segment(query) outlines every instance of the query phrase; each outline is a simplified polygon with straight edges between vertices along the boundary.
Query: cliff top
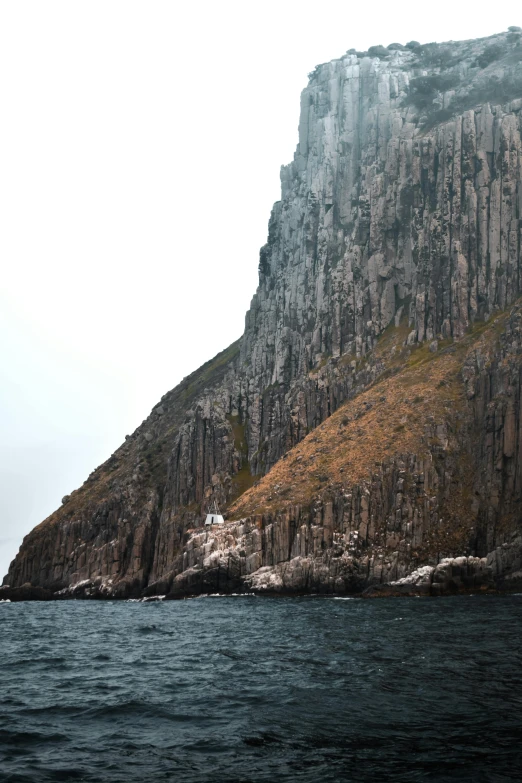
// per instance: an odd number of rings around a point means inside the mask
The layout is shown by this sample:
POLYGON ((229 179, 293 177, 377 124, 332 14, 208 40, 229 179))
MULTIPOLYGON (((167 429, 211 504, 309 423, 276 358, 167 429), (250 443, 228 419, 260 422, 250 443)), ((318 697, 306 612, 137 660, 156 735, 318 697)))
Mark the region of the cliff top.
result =
POLYGON ((327 81, 332 75, 332 69, 337 63, 344 66, 365 65, 378 69, 387 68, 410 73, 408 91, 404 98, 404 105, 412 107, 412 115, 416 116, 422 126, 432 126, 487 101, 503 103, 522 97, 522 27, 511 26, 507 31, 480 39, 421 44, 415 40, 403 45, 395 42, 385 47, 381 45, 372 46, 366 51, 349 50, 339 59, 318 65, 309 75, 309 88, 319 82, 327 81))

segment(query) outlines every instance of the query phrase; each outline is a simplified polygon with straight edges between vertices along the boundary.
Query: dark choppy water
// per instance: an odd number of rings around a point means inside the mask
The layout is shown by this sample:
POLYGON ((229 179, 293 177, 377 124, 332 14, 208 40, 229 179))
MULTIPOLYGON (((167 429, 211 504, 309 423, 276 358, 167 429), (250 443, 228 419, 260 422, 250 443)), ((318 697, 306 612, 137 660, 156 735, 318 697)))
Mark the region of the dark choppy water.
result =
POLYGON ((460 781, 518 781, 522 779, 522 596, 470 596, 441 599, 340 600, 324 598, 274 599, 249 597, 200 599, 165 603, 83 602, 0 604, 0 780, 27 783, 46 781, 88 781, 94 783, 180 781, 184 783, 282 781, 327 782, 339 781, 460 781))

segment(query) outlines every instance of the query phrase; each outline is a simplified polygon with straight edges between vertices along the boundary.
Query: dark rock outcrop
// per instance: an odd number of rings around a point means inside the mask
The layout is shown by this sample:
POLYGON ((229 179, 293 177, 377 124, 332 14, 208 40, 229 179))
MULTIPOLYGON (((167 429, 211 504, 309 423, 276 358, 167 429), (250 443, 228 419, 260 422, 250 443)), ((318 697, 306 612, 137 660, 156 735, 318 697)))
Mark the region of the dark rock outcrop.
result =
MULTIPOLYGON (((240 340, 166 394, 134 434, 80 488, 63 498, 63 506, 25 538, 4 582, 14 588, 27 584, 65 595, 78 591, 125 597, 146 593, 246 589, 358 591, 375 584, 397 582, 424 565, 437 570, 446 558, 490 558, 488 584, 514 584, 521 568, 519 539, 522 471, 520 310, 513 308, 521 293, 522 47, 520 32, 513 30, 487 39, 446 44, 375 47, 367 53, 351 53, 316 68, 302 96, 298 147, 292 163, 281 170, 282 194, 270 217, 268 242, 260 251, 259 282, 240 340), (304 503, 296 504, 280 488, 264 493, 272 505, 268 511, 248 512, 250 502, 302 445, 328 420, 337 422, 327 449, 344 440, 342 414, 350 418, 352 446, 371 434, 363 415, 357 425, 344 410, 388 378, 402 379, 406 398, 412 360, 425 353, 451 370, 451 380, 441 376, 436 417, 427 412, 423 434, 408 438, 408 416, 385 435, 391 448, 376 471, 371 452, 362 453, 356 470, 348 459, 343 481, 332 487, 328 472, 304 503), (217 533, 191 533, 209 501, 217 500, 238 522, 217 533), (392 351, 381 350, 390 332, 397 337, 392 351)), ((397 410, 397 386, 393 397, 371 403, 384 420, 397 410)))

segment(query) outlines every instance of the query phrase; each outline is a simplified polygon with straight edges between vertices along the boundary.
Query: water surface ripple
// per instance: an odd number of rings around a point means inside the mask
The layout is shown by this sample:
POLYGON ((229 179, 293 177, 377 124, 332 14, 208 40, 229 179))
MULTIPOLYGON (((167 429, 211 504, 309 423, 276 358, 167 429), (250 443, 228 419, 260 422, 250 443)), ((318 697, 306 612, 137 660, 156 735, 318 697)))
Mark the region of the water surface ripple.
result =
POLYGON ((369 781, 452 781, 480 783, 521 780, 522 694, 522 595, 414 599, 340 600, 329 598, 209 598, 163 603, 95 602, 0 604, 0 782, 83 781, 90 783, 123 783, 167 781, 231 783, 369 781))

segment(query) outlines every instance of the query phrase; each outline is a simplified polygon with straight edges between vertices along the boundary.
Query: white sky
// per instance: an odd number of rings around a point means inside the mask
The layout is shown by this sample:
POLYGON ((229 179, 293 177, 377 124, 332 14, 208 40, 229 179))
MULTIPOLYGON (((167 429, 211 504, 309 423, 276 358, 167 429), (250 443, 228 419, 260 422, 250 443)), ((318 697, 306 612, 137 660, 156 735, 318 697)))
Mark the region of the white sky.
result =
POLYGON ((164 0, 0 0, 0 581, 25 534, 58 506, 62 496, 77 487, 145 417, 163 393, 242 334, 244 316, 257 283, 258 248, 265 242, 271 204, 279 198, 279 166, 290 161, 296 144, 300 92, 316 64, 341 56, 347 49, 414 39, 422 43, 490 35, 522 22, 522 12, 516 2, 476 3, 472 14, 463 2, 356 2, 293 0, 168 2, 164 0))

